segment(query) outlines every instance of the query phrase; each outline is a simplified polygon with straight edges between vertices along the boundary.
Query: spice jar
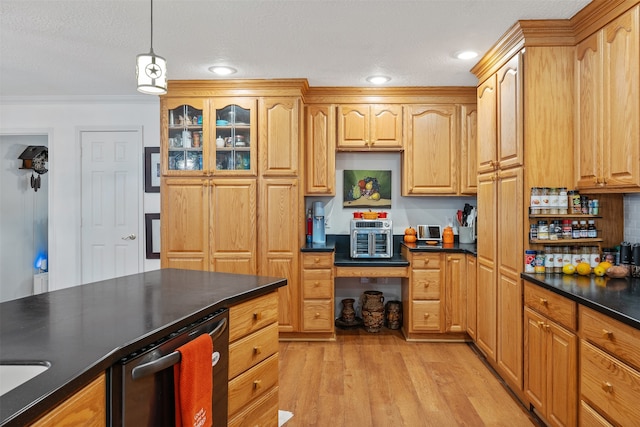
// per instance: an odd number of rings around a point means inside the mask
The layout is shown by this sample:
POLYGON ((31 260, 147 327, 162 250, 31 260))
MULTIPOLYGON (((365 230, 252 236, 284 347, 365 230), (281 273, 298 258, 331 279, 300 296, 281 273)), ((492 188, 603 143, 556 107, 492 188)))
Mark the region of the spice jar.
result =
POLYGON ((550 189, 547 187, 542 187, 540 193, 541 191, 541 208, 540 213, 543 214, 549 214, 550 212, 550 208, 549 193, 550 189))
POLYGON ((554 262, 553 273, 557 274, 562 273, 562 269, 564 264, 563 253, 563 248, 559 246, 555 246, 553 249, 554 258, 554 262))
POLYGON ((565 187, 560 187, 559 189, 558 206, 558 214, 568 214, 568 203, 567 188, 565 187))
POLYGON ((582 212, 581 201, 579 193, 577 190, 571 190, 567 192, 568 203, 571 214, 581 214, 582 212))
POLYGON ((538 223, 538 239, 541 240, 548 240, 549 238, 549 228, 548 224, 546 220, 539 220, 538 223))
POLYGON ((531 214, 540 214, 541 206, 540 208, 541 202, 541 189, 538 187, 532 187, 531 189, 530 204, 530 210, 531 214))
POLYGON ((552 247, 548 246, 545 246, 544 250, 545 258, 545 272, 548 273, 552 273, 554 272, 555 260, 555 255, 554 255, 552 247))
POLYGON ((549 191, 549 213, 552 214, 558 214, 559 212, 559 192, 558 188, 550 188, 549 191))

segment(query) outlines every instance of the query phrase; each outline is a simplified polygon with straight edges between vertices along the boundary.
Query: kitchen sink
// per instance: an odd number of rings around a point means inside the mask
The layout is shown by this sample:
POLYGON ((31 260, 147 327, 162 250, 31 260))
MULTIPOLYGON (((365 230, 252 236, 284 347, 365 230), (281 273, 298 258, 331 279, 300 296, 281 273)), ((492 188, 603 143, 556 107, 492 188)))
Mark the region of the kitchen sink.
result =
POLYGON ((44 372, 51 366, 48 362, 28 362, 24 363, 18 362, 12 363, 0 363, 0 395, 4 394, 44 372))

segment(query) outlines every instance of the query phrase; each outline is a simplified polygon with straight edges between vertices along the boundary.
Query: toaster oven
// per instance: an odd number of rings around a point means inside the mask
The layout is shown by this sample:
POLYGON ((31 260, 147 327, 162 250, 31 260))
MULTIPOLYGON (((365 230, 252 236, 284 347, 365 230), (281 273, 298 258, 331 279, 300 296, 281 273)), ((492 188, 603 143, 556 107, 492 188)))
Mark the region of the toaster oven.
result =
POLYGON ((350 254, 352 258, 391 258, 393 254, 393 244, 392 221, 387 219, 363 220, 365 219, 352 219, 350 227, 350 254))

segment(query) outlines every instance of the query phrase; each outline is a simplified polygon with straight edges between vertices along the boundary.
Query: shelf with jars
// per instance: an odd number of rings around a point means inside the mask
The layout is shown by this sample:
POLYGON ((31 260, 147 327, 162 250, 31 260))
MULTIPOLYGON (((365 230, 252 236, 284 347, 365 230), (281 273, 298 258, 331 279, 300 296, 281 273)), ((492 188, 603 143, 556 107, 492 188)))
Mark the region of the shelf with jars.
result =
POLYGON ((203 109, 188 105, 179 105, 178 107, 168 110, 168 138, 167 167, 169 171, 194 171, 203 169, 203 109))
POLYGON ((598 215, 585 215, 557 214, 551 215, 533 214, 528 217, 531 219, 540 219, 536 222, 531 221, 530 225, 529 240, 530 244, 545 245, 578 245, 598 243, 603 242, 596 227, 595 222, 595 218, 602 218, 598 215))
POLYGON ((255 111, 250 105, 240 105, 231 100, 229 104, 217 100, 213 103, 221 105, 215 109, 216 122, 215 133, 215 171, 249 171, 254 169, 254 147, 255 143, 253 130, 255 111))

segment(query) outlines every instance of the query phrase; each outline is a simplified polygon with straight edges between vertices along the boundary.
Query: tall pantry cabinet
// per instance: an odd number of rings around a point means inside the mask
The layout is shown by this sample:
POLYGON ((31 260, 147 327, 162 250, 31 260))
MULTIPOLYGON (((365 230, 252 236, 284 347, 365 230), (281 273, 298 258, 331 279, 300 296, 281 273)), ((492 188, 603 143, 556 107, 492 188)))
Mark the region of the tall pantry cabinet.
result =
POLYGON ((304 216, 300 184, 302 102, 301 96, 306 80, 241 80, 237 81, 171 81, 167 95, 161 96, 161 161, 162 165, 161 192, 161 264, 163 268, 180 268, 282 277, 288 279, 288 286, 279 289, 279 329, 285 332, 296 331, 299 327, 298 287, 299 251, 304 239, 301 220, 304 216))
POLYGON ((573 158, 572 146, 573 142, 573 49, 569 24, 546 21, 519 21, 503 36, 472 70, 479 80, 477 91, 478 123, 478 173, 477 312, 475 336, 476 344, 485 354, 489 362, 521 400, 525 401, 523 390, 523 285, 520 274, 523 269, 523 255, 527 235, 529 186, 572 186, 573 158))

